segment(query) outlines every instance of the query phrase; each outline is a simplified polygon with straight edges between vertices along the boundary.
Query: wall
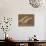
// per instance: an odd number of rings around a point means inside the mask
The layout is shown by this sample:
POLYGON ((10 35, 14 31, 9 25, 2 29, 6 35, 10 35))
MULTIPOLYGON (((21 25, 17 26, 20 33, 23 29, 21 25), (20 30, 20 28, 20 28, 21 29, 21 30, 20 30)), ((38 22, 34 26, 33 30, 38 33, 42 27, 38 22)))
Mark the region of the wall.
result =
MULTIPOLYGON (((10 37, 14 37, 14 40, 16 37, 16 40, 26 40, 30 38, 28 37, 32 37, 35 33, 36 34, 38 39, 41 40, 45 40, 46 39, 45 36, 46 32, 45 34, 45 18, 46 12, 45 14, 46 10, 46 6, 41 7, 39 8, 35 8, 31 7, 28 0, 0 0, 0 16, 3 16, 1 17, 5 16, 8 17, 6 16, 14 18, 13 19, 12 25, 10 31, 7 32, 11 35, 13 35, 10 37), (18 24, 18 14, 34 14, 35 18, 35 26, 29 27, 19 27, 18 24)), ((2 32, 4 31, 0 31, 0 36, 1 34, 0 39, 4 39, 4 37, 2 37, 4 33, 2 32), (3 34, 2 35, 2 33, 3 33, 3 34)))

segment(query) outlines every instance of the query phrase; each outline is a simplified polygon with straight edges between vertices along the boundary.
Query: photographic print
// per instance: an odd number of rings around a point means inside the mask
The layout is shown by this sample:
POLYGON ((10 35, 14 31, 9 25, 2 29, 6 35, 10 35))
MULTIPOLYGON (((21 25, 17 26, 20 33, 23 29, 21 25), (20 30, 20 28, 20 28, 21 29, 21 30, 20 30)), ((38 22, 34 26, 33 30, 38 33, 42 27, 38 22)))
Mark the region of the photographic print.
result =
POLYGON ((34 26, 34 15, 32 14, 19 14, 18 17, 18 25, 21 26, 34 26))

